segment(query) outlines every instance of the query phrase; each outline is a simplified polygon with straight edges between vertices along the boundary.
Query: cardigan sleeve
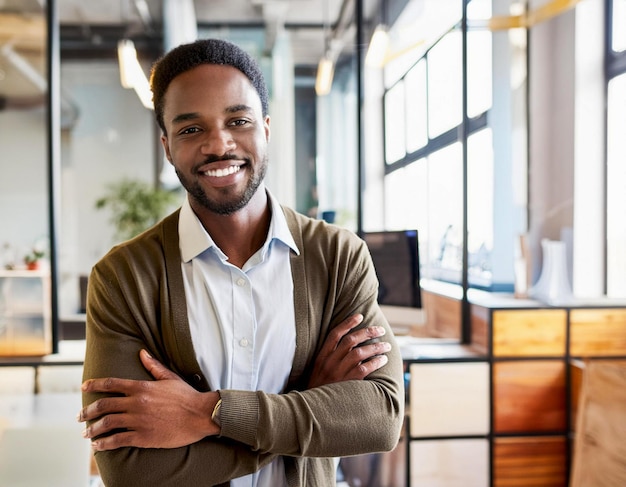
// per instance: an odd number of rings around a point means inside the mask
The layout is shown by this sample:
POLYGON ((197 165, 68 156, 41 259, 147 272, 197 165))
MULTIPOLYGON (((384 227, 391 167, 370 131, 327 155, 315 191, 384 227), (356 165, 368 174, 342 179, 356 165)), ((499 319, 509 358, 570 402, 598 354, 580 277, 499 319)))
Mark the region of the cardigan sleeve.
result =
MULTIPOLYGON (((361 326, 379 325, 386 328, 387 332, 383 339, 393 344, 386 365, 363 380, 353 380, 330 384, 308 390, 293 390, 284 394, 267 394, 261 391, 220 391, 222 399, 221 415, 222 435, 247 444, 256 451, 277 453, 288 456, 333 457, 388 451, 396 446, 401 432, 404 410, 404 396, 402 360, 391 330, 377 303, 378 283, 367 247, 356 236, 339 238, 326 245, 324 238, 314 238, 313 250, 299 242, 305 263, 303 275, 296 266, 292 266, 296 291, 296 312, 303 316, 297 316, 299 342, 297 346, 298 354, 307 354, 307 362, 302 374, 305 379, 310 372, 315 356, 330 329, 351 314, 359 312, 365 316, 361 326)), ((323 227, 322 231, 327 233, 329 228, 323 227)))
MULTIPOLYGON (((159 293, 138 293, 137 288, 158 289, 155 276, 144 270, 133 269, 128 261, 118 259, 112 264, 110 259, 97 264, 90 275, 87 318, 87 346, 84 368, 84 379, 103 377, 115 377, 142 380, 153 380, 138 358, 139 351, 144 347, 157 358, 182 376, 180 367, 167 356, 165 351, 175 348, 175 344, 167 343, 167 338, 160 328, 160 316, 163 312, 158 305, 159 293)), ((228 480, 254 472, 271 460, 274 456, 252 451, 250 447, 226 438, 210 437, 185 447, 172 449, 121 448, 113 451, 96 452, 95 458, 101 476, 107 487, 187 486, 228 485, 228 480)), ((86 405, 105 395, 103 394, 84 394, 82 402, 86 405)))

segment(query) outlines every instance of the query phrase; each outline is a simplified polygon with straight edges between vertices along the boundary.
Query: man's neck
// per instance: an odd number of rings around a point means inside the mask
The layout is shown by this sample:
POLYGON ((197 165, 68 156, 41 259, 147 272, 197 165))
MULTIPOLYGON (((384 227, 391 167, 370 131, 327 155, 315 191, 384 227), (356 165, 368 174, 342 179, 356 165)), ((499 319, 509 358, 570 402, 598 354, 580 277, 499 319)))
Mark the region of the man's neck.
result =
POLYGON ((205 211, 196 213, 204 227, 215 243, 228 257, 230 263, 240 268, 263 246, 268 234, 271 218, 271 209, 270 202, 265 189, 261 187, 246 206, 240 210, 230 215, 221 215, 205 211))

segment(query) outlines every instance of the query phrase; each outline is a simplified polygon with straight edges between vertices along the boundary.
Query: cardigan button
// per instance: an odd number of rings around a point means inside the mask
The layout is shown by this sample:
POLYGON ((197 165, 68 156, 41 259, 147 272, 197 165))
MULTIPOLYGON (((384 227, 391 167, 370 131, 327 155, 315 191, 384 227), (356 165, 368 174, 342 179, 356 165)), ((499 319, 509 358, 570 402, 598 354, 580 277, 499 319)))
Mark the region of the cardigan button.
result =
POLYGON ((196 383, 200 383, 202 380, 202 376, 199 374, 194 374, 193 377, 193 381, 196 383))

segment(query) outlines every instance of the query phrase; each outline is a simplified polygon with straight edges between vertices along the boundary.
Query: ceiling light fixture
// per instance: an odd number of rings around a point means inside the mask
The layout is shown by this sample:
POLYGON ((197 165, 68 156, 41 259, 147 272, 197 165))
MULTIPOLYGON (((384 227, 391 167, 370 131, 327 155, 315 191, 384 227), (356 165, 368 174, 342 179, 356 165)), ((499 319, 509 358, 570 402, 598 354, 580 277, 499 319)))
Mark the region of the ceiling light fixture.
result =
POLYGON ((335 62, 336 57, 333 55, 333 51, 330 49, 331 45, 330 39, 331 34, 329 18, 330 4, 330 0, 328 0, 323 4, 324 10, 323 14, 324 20, 324 30, 323 35, 324 49, 324 53, 318 64, 316 76, 315 89, 316 95, 320 97, 328 95, 331 91, 334 74, 335 62))
POLYGON ((133 88, 144 106, 149 109, 153 109, 152 96, 148 80, 141 66, 138 61, 136 49, 132 40, 125 39, 118 41, 118 59, 120 71, 120 80, 123 87, 128 89, 133 88))
POLYGON ((387 27, 381 23, 375 29, 370 42, 365 60, 365 64, 370 67, 383 67, 385 63, 390 42, 387 27))
POLYGON ((318 64, 315 87, 316 95, 319 96, 326 96, 331 90, 334 73, 334 62, 328 55, 324 55, 320 60, 318 64))

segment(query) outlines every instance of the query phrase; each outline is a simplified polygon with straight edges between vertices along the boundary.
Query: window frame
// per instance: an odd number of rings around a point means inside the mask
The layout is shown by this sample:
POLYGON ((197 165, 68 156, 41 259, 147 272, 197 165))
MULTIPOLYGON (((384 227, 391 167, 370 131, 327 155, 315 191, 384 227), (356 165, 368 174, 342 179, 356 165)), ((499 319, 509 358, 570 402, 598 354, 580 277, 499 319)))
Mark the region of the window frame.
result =
MULTIPOLYGON (((385 88, 382 99, 383 107, 383 113, 387 113, 386 94, 402 83, 406 91, 407 84, 406 79, 410 72, 422 61, 425 65, 424 71, 426 90, 428 91, 429 56, 433 48, 452 31, 460 31, 462 35, 462 56, 463 60, 462 75, 462 96, 460 109, 462 114, 460 123, 433 137, 429 133, 428 127, 430 104, 428 94, 426 98, 426 144, 414 151, 407 152, 405 142, 405 156, 393 161, 388 161, 386 157, 387 151, 387 136, 383 137, 383 162, 385 178, 394 172, 413 165, 414 164, 426 164, 430 156, 456 143, 460 143, 462 147, 463 189, 463 230, 462 270, 458 280, 433 278, 461 286, 465 293, 468 288, 488 289, 491 287, 478 282, 473 282, 468 272, 467 225, 467 207, 468 203, 467 178, 468 163, 467 142, 470 137, 484 129, 489 129, 488 119, 491 106, 486 110, 472 118, 467 116, 467 92, 468 80, 467 57, 467 20, 462 20, 443 34, 425 51, 423 55, 412 64, 396 81, 385 88)), ((383 119, 383 130, 385 134, 388 129, 385 116, 383 119)), ((466 7, 467 1, 464 0, 463 19, 466 19, 466 7)), ((407 124, 406 119, 401 125, 405 128, 407 124)), ((405 118, 408 110, 405 110, 405 118)), ((423 275, 429 275, 426 271, 423 275)))
POLYGON ((622 51, 613 51, 613 18, 614 4, 616 0, 606 0, 605 6, 605 85, 604 83, 606 106, 605 111, 605 141, 604 206, 605 204, 604 215, 605 248, 604 257, 604 295, 611 295, 609 269, 611 265, 609 258, 610 243, 609 239, 611 231, 609 217, 610 211, 609 156, 609 138, 610 134, 609 117, 609 86, 612 80, 619 76, 626 75, 626 48, 622 51))

